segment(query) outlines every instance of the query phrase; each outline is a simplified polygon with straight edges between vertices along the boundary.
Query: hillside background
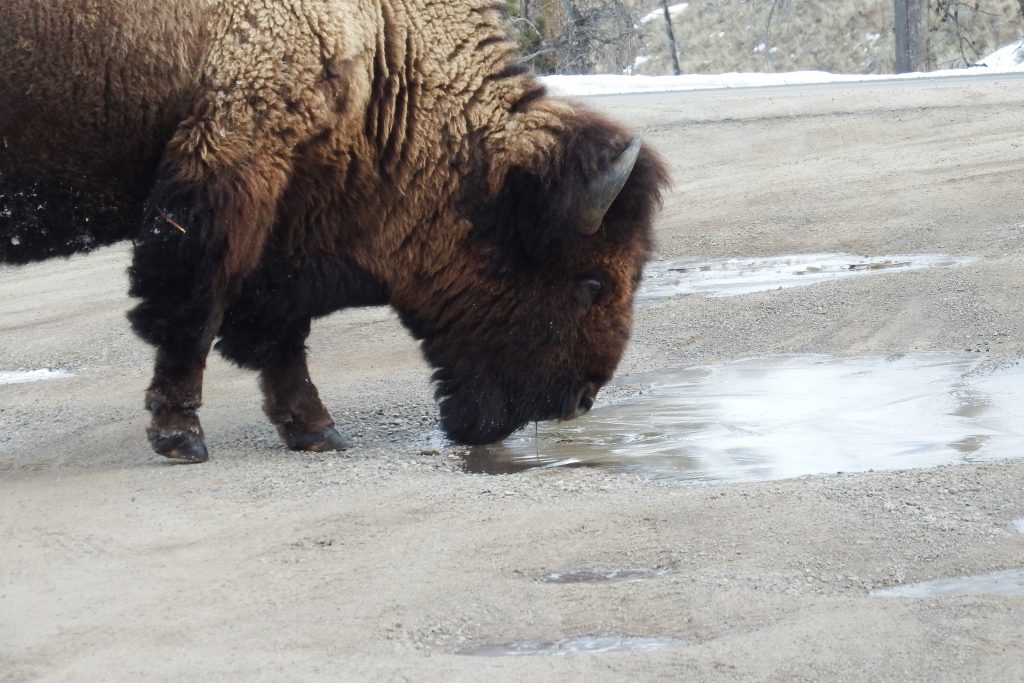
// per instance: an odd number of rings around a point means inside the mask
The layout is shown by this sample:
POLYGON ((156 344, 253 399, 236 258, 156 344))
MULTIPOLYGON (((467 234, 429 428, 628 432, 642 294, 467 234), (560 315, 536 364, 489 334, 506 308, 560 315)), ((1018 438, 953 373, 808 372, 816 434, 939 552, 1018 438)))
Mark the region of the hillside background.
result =
MULTIPOLYGON (((694 0, 684 3, 668 1, 681 73, 776 72, 804 70, 821 70, 839 73, 894 73, 894 0, 694 0)), ((649 0, 521 0, 508 2, 510 27, 520 42, 524 62, 540 73, 630 73, 656 75, 673 73, 662 3, 649 0)), ((928 69, 968 67, 996 49, 1017 41, 1024 42, 1024 0, 929 0, 928 69)))

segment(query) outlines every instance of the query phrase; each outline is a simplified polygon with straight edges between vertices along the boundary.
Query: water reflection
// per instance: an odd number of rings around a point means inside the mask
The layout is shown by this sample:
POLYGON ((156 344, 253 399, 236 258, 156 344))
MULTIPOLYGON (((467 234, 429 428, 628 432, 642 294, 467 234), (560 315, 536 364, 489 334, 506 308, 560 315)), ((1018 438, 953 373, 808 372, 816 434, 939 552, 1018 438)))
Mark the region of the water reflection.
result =
POLYGON ((690 294, 700 294, 711 297, 733 296, 788 287, 804 286, 841 278, 860 277, 883 272, 913 270, 964 265, 977 259, 936 254, 913 254, 865 258, 849 254, 802 254, 769 258, 692 259, 653 262, 647 266, 643 283, 637 295, 637 303, 649 304, 673 297, 690 294))
POLYGON ((535 439, 533 425, 499 444, 473 448, 465 462, 469 471, 501 474, 546 467, 601 467, 638 471, 656 479, 724 481, 767 480, 817 473, 920 467, 959 462, 1024 456, 1024 422, 1020 418, 1020 406, 1024 404, 1024 368, 1015 365, 994 373, 981 372, 976 354, 913 354, 900 357, 837 358, 825 356, 791 356, 666 371, 623 379, 625 383, 650 385, 650 390, 638 398, 596 408, 586 416, 569 423, 541 423, 535 439))

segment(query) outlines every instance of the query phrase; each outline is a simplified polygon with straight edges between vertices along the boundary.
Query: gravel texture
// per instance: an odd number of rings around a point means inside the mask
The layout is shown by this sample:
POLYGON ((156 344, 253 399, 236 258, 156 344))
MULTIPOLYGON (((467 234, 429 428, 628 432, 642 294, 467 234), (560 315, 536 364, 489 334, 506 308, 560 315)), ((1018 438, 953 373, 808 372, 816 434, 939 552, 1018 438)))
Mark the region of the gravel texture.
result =
MULTIPOLYGON (((1024 680, 1024 595, 874 599, 871 589, 1024 567, 1024 460, 723 485, 669 485, 599 469, 552 469, 498 477, 463 473, 461 451, 438 440, 428 369, 393 315, 384 308, 347 312, 319 322, 310 341, 313 376, 355 448, 343 455, 294 454, 283 449, 261 414, 254 377, 212 358, 202 416, 214 459, 200 466, 177 466, 148 452, 142 399, 152 352, 132 336, 125 318, 127 247, 117 247, 83 258, 0 271, 0 370, 61 368, 74 378, 0 387, 0 680, 345 680, 349 681, 1024 680), (513 642, 563 643, 582 637, 672 639, 680 644, 658 650, 523 657, 478 657, 456 654, 513 642), (664 569, 638 581, 551 583, 547 574, 616 569, 664 569)), ((867 256, 928 251, 980 257, 964 268, 896 273, 722 299, 685 296, 641 308, 623 373, 784 353, 897 354, 921 350, 975 351, 993 368, 1024 357, 1024 244, 1022 80, 1008 77, 907 85, 884 84, 599 98, 592 103, 633 124, 670 160, 677 181, 658 226, 660 258, 758 256, 803 252, 850 252, 867 256)))

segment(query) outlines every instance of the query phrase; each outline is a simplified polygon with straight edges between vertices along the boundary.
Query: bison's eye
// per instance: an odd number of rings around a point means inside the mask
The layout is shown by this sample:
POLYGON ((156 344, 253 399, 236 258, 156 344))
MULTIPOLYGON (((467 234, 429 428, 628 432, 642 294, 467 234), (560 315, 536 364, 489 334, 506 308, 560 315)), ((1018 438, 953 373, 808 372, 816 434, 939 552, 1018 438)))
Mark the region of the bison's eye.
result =
POLYGON ((585 277, 577 281, 575 296, 576 301, 581 307, 588 308, 593 305, 599 296, 603 288, 603 284, 601 280, 593 277, 585 277))

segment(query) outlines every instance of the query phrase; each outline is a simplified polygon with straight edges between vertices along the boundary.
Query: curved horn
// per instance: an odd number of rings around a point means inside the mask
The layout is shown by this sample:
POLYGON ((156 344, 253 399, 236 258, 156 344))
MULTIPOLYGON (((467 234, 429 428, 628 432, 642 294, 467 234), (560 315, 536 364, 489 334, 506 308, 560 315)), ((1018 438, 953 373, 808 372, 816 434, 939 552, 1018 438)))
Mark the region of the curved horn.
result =
POLYGON ((625 185, 634 168, 642 145, 642 138, 638 136, 633 139, 628 147, 615 159, 607 170, 588 184, 581 197, 578 210, 578 231, 584 235, 593 235, 598 231, 608 210, 625 185))

